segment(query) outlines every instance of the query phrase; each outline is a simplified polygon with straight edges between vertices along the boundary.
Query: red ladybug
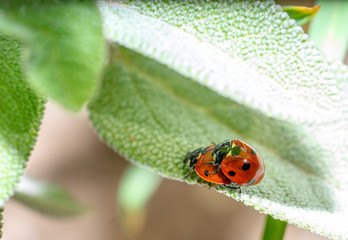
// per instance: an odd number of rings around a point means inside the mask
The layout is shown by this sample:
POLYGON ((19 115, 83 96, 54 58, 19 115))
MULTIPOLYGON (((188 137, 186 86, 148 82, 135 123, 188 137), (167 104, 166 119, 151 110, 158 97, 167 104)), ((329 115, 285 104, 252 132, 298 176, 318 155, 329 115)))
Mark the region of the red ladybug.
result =
POLYGON ((250 186, 259 183, 263 178, 265 170, 265 166, 262 158, 258 152, 245 142, 238 140, 226 141, 216 145, 211 145, 205 148, 200 148, 187 154, 184 160, 184 164, 186 165, 188 161, 191 168, 191 172, 195 170, 198 176, 211 183, 220 184, 230 188, 238 189, 242 186, 250 186))
POLYGON ((195 165, 195 170, 198 176, 207 181, 212 183, 221 184, 230 184, 231 180, 224 175, 224 174, 219 167, 214 165, 213 157, 212 154, 211 154, 214 148, 214 145, 210 145, 206 150, 198 156, 197 161, 195 165))
POLYGON ((247 186, 254 185, 258 183, 263 179, 265 171, 265 167, 264 162, 260 154, 255 150, 251 146, 244 142, 239 140, 231 140, 231 149, 226 156, 220 163, 220 167, 225 176, 233 182, 243 186, 247 186))

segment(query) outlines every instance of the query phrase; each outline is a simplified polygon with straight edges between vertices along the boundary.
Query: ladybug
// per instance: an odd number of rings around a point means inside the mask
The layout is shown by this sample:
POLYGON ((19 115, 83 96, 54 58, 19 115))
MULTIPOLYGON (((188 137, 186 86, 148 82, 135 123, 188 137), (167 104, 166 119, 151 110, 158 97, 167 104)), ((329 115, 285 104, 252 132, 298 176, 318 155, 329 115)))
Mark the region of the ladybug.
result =
POLYGON ((224 174, 218 166, 214 165, 213 157, 212 152, 215 146, 211 145, 203 149, 198 149, 194 152, 195 154, 191 155, 191 159, 193 159, 194 160, 190 162, 191 165, 194 164, 194 168, 198 176, 207 181, 211 183, 222 184, 230 184, 231 180, 224 175, 224 174), (199 153, 198 157, 196 154, 199 153))
MULTIPOLYGON (((242 141, 238 140, 232 140, 228 148, 227 153, 219 165, 224 175, 228 178, 233 182, 242 186, 247 186, 254 185, 258 183, 263 179, 265 171, 265 167, 264 162, 260 154, 248 144, 242 141)), ((218 157, 216 161, 219 161, 218 157)))
POLYGON ((221 184, 229 188, 240 189, 240 186, 247 186, 254 185, 260 182, 264 176, 265 168, 264 162, 260 154, 248 144, 239 140, 235 140, 229 141, 227 140, 219 144, 214 144, 204 148, 200 148, 187 154, 184 160, 184 167, 188 161, 192 171, 185 177, 189 176, 194 169, 198 176, 210 183, 221 184))

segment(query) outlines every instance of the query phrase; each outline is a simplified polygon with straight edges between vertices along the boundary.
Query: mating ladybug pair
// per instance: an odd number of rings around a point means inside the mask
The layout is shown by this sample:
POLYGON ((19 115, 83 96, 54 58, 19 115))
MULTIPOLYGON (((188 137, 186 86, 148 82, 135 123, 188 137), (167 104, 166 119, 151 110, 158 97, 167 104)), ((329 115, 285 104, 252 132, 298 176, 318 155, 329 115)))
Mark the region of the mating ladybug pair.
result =
POLYGON ((258 152, 245 142, 238 140, 227 141, 227 140, 219 144, 215 144, 197 149, 194 151, 187 154, 184 160, 184 167, 188 161, 192 171, 185 177, 189 176, 194 169, 199 177, 211 183, 221 184, 229 188, 238 189, 242 186, 248 186, 256 184, 260 182, 264 176, 265 170, 264 161, 258 152))

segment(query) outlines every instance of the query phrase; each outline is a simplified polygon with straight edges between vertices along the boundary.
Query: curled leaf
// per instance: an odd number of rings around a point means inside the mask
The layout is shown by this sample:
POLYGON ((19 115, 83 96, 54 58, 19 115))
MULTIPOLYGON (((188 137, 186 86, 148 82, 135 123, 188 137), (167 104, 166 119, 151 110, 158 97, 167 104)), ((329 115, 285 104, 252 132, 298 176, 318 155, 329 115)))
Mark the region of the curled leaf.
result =
POLYGON ((301 26, 307 23, 313 19, 319 10, 321 6, 322 5, 318 5, 313 7, 293 6, 282 6, 283 10, 289 14, 289 17, 295 20, 297 25, 301 26))

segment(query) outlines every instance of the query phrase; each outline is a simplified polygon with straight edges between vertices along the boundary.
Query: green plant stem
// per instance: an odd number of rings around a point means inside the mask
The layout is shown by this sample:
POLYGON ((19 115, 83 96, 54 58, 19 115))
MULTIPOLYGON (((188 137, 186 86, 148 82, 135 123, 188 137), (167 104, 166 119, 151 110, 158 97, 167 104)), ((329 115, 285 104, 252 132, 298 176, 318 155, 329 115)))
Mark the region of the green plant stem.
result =
POLYGON ((264 231, 263 240, 279 240, 283 239, 283 238, 287 224, 287 223, 273 218, 269 215, 267 215, 266 223, 264 229, 264 231))
POLYGON ((120 182, 117 194, 117 204, 119 216, 119 220, 121 224, 121 229, 124 235, 128 238, 133 238, 137 236, 141 232, 145 225, 146 217, 146 212, 147 204, 160 185, 162 178, 158 175, 144 168, 138 167, 134 165, 130 165, 127 169, 120 182))
POLYGON ((0 208, 0 240, 2 237, 2 230, 3 222, 2 224, 3 214, 2 216, 3 212, 3 208, 0 208))

